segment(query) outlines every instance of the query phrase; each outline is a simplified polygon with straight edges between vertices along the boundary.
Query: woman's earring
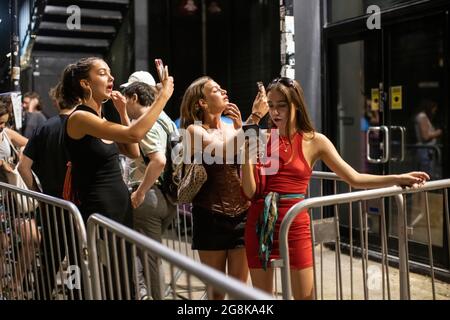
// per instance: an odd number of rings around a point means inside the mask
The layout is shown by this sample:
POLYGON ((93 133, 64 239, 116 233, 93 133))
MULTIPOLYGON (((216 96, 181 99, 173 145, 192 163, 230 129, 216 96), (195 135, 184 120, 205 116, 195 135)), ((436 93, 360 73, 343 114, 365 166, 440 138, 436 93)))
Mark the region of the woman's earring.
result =
POLYGON ((83 103, 87 103, 85 102, 91 100, 92 96, 92 89, 89 87, 88 86, 89 92, 89 98, 86 100, 87 99, 83 98, 83 103))

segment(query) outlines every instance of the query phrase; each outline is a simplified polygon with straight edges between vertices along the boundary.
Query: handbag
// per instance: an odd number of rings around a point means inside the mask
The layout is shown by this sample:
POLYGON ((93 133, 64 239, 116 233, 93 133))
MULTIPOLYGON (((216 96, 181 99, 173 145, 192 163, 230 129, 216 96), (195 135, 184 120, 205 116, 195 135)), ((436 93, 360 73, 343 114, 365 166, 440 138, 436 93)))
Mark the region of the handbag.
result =
MULTIPOLYGON (((16 203, 17 211, 22 214, 22 213, 26 213, 34 211, 39 205, 37 200, 32 199, 28 196, 17 193, 14 193, 14 198, 16 203)), ((23 180, 16 166, 12 172, 7 172, 6 175, 9 184, 13 185, 21 189, 25 190, 29 190, 29 189, 23 180)))
MULTIPOLYGON (((26 213, 34 211, 38 206, 39 204, 37 200, 32 199, 28 196, 24 195, 14 192, 14 197, 16 204, 17 211, 20 213, 26 213)), ((24 190, 29 190, 28 186, 26 185, 21 176, 16 165, 11 172, 5 172, 8 184, 10 184, 24 190)), ((10 140, 6 133, 3 130, 3 137, 9 144, 11 148, 18 158, 19 154, 17 150, 10 140)), ((33 171, 32 173, 35 180, 37 178, 33 171)))
POLYGON ((194 198, 207 179, 207 174, 206 170, 202 164, 192 163, 194 164, 187 164, 183 165, 184 169, 184 173, 181 178, 178 185, 178 193, 177 191, 178 199, 178 203, 182 204, 185 203, 191 203, 194 198))
POLYGON ((68 161, 66 165, 67 166, 63 188, 63 192, 62 196, 64 200, 70 201, 79 207, 80 203, 80 202, 76 192, 75 191, 73 187, 72 176, 72 165, 71 161, 68 161))

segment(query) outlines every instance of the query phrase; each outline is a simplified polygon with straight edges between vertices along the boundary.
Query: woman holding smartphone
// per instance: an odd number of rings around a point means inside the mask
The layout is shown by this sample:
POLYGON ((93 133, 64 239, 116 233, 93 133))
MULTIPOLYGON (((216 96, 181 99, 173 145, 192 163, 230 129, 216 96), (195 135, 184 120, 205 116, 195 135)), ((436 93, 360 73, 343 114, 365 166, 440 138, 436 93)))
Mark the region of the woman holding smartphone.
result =
POLYGON ((131 125, 125 108, 126 100, 119 92, 113 91, 113 79, 108 65, 101 59, 96 57, 84 58, 73 64, 68 65, 63 72, 61 84, 62 99, 69 105, 75 105, 79 100, 81 102, 67 120, 66 135, 66 144, 72 164, 72 173, 73 187, 80 203, 79 208, 85 221, 91 213, 99 213, 127 225, 131 225, 132 210, 129 192, 122 178, 119 163, 119 152, 134 159, 140 156, 138 143, 154 124, 173 92, 173 78, 168 75, 168 70, 166 66, 161 91, 150 108, 138 119, 131 125), (121 124, 110 122, 103 118, 102 109, 103 102, 111 98, 121 118, 121 124))
MULTIPOLYGON (((315 131, 309 117, 302 89, 297 81, 287 78, 277 78, 271 82, 267 89, 270 119, 271 135, 266 152, 269 161, 272 154, 279 154, 279 171, 273 175, 264 175, 269 162, 256 164, 252 159, 243 165, 243 191, 251 201, 245 232, 245 238, 248 263, 253 285, 270 293, 273 293, 273 270, 269 264, 271 259, 279 259, 278 241, 280 224, 288 210, 294 205, 304 199, 315 161, 321 160, 333 171, 345 181, 356 188, 375 188, 396 185, 412 186, 423 183, 430 178, 425 172, 413 172, 404 174, 383 176, 358 173, 342 159, 329 139, 325 136, 315 131), (273 248, 270 253, 257 230, 261 230, 261 217, 264 212, 276 213, 277 217, 273 233, 273 248), (272 139, 279 134, 279 140, 272 139)), ((306 210, 296 217, 289 231, 288 237, 292 286, 294 299, 313 299, 313 263, 309 213, 306 210)))
MULTIPOLYGON (((230 102, 226 90, 222 89, 219 84, 209 77, 201 77, 193 82, 185 92, 181 106, 181 128, 185 128, 191 141, 191 150, 185 150, 191 154, 202 154, 202 161, 207 173, 207 180, 197 194, 193 200, 193 238, 192 248, 198 250, 201 262, 225 273, 227 269, 229 275, 246 283, 248 276, 248 269, 245 256, 244 237, 244 229, 249 202, 241 195, 241 181, 239 175, 240 168, 236 161, 226 162, 225 156, 229 148, 233 148, 235 156, 240 147, 237 143, 237 135, 242 132, 242 123, 240 111, 236 105, 230 102), (221 121, 222 113, 234 121, 232 125, 227 125, 221 121), (207 157, 213 157, 220 160, 213 163, 206 161, 207 157), (193 141, 201 141, 198 146, 193 141)), ((265 95, 258 94, 253 106, 249 122, 257 123, 268 111, 265 95)), ((224 294, 217 292, 213 292, 213 299, 224 299, 224 294)))

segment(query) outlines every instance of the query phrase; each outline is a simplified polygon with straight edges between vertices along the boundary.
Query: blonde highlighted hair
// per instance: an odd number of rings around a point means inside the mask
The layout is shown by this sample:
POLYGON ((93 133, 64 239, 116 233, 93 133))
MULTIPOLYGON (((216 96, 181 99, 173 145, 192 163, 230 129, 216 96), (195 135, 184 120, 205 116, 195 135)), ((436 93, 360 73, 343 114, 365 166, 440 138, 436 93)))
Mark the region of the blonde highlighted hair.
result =
POLYGON ((186 90, 183 97, 180 109, 180 128, 186 128, 193 124, 197 121, 203 121, 203 117, 204 113, 203 109, 200 107, 199 100, 204 98, 204 94, 203 90, 207 82, 214 80, 206 75, 195 80, 191 84, 186 90))

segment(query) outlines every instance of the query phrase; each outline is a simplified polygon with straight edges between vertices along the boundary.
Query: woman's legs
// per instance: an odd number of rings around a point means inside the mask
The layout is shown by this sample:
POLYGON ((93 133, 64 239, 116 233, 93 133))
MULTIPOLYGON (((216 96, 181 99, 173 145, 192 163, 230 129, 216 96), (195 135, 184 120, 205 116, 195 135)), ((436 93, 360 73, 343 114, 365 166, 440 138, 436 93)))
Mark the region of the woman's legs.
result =
POLYGON ((6 274, 6 253, 10 245, 10 242, 8 236, 0 230, 0 297, 7 284, 7 278, 5 278, 6 274))
POLYGON ((262 269, 250 269, 251 278, 253 286, 270 294, 273 295, 273 269, 271 268, 267 268, 267 272, 262 269))
POLYGON ((291 270, 291 280, 292 292, 295 300, 310 300, 314 299, 314 278, 313 267, 303 269, 291 270))
POLYGON ((21 241, 21 243, 14 245, 17 251, 15 266, 15 276, 13 281, 12 279, 13 287, 13 298, 20 299, 24 297, 21 292, 25 291, 22 289, 23 281, 28 272, 32 270, 34 262, 36 258, 36 254, 38 251, 41 238, 35 219, 21 218, 16 218, 14 222, 14 228, 16 235, 21 241))
MULTIPOLYGON (((200 250, 198 251, 200 258, 201 262, 215 269, 224 273, 228 270, 228 275, 236 279, 246 283, 248 279, 248 269, 246 257, 245 248, 238 248, 240 249, 235 249, 215 251, 210 251, 200 250)), ((218 292, 213 291, 213 300, 222 300, 225 298, 225 294, 218 292)))
MULTIPOLYGON (((314 298, 314 294, 313 267, 303 269, 291 270, 291 280, 292 292, 295 300, 311 300, 314 298)), ((271 294, 273 294, 273 276, 274 274, 273 269, 269 268, 265 271, 262 269, 250 269, 250 272, 253 285, 255 287, 271 294)))
POLYGON ((34 262, 36 258, 36 253, 39 249, 40 242, 41 238, 35 219, 23 219, 19 222, 20 228, 19 234, 21 235, 23 243, 19 255, 19 260, 23 259, 22 263, 19 264, 19 285, 22 284, 23 280, 26 275, 32 268, 34 262))
MULTIPOLYGON (((226 267, 227 251, 223 250, 217 250, 211 251, 199 250, 198 253, 199 253, 200 261, 205 264, 215 269, 224 273, 226 272, 226 267)), ((213 291, 213 295, 212 300, 224 300, 225 296, 223 293, 219 292, 213 291)))
POLYGON ((246 253, 245 248, 241 248, 237 249, 232 249, 228 250, 227 259, 228 275, 229 275, 245 283, 247 283, 249 271, 246 257, 246 253))

